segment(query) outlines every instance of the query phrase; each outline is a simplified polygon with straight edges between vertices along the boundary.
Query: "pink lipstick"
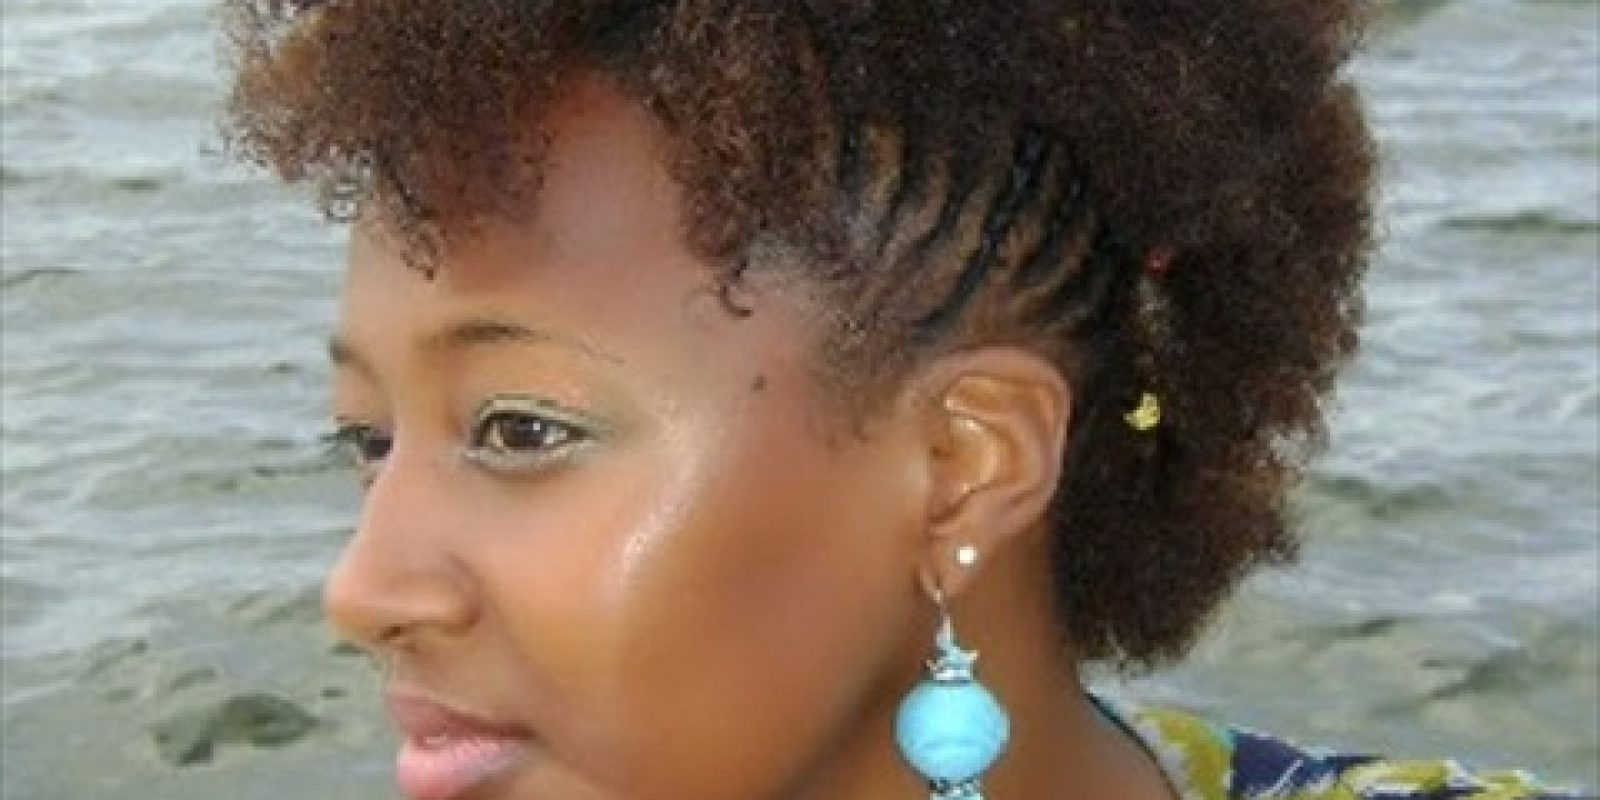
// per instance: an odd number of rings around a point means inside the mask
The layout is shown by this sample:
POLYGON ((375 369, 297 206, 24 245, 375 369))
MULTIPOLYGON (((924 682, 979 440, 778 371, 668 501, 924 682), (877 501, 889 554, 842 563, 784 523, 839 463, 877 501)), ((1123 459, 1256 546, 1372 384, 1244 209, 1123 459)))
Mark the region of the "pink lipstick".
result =
POLYGON ((403 792, 414 800, 451 800, 482 784, 508 773, 531 754, 531 735, 523 730, 481 719, 418 696, 394 692, 387 697, 389 710, 404 739, 396 760, 396 778, 403 792))

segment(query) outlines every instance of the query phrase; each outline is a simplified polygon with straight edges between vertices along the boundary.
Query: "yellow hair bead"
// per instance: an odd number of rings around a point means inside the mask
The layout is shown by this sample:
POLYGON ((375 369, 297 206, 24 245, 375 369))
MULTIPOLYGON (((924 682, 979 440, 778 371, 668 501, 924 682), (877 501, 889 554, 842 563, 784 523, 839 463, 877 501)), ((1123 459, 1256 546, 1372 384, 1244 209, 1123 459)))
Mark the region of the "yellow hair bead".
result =
POLYGON ((1146 432, 1156 428, 1161 422, 1161 408, 1159 400, 1155 394, 1150 392, 1143 392, 1141 396, 1137 407, 1125 414, 1124 418, 1129 426, 1137 431, 1146 432))

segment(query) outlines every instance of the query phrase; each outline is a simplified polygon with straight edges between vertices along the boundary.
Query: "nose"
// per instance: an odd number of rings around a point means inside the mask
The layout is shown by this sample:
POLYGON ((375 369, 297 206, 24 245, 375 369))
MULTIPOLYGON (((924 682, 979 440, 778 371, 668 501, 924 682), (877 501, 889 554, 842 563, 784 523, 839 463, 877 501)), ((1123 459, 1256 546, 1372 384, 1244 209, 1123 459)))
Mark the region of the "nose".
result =
POLYGON ((407 462, 397 448, 367 491, 356 532, 339 557, 324 584, 324 613, 339 637, 371 650, 413 647, 428 639, 447 639, 472 627, 478 611, 469 576, 452 549, 449 505, 437 473, 431 473, 419 464, 407 462))

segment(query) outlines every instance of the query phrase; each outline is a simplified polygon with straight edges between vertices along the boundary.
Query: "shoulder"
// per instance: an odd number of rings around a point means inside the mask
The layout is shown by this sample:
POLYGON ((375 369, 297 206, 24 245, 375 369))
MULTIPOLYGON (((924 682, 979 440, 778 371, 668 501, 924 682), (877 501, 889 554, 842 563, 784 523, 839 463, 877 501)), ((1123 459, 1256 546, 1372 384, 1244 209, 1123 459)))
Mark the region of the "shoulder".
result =
POLYGON ((1396 760, 1306 748, 1267 734, 1213 722, 1181 711, 1128 706, 1098 700, 1111 719, 1126 729, 1156 758, 1181 800, 1594 800, 1595 795, 1556 791, 1523 772, 1471 773, 1456 762, 1444 760, 1396 760))

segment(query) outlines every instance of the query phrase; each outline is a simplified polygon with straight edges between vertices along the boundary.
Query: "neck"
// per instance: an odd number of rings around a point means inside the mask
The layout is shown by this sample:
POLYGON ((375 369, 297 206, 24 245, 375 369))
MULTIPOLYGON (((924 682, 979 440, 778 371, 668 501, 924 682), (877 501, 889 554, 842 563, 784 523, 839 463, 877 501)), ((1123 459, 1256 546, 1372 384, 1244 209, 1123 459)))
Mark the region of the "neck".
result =
POLYGON ((1037 797, 1043 800, 1170 800, 1172 795, 1158 767, 1138 743, 1102 716, 1083 690, 1076 655, 1065 645, 1051 647, 1043 644, 1061 642, 1046 535, 1038 535, 1018 542, 992 560, 957 604, 955 620, 969 647, 982 650, 978 675, 1007 705, 1012 721, 1011 746, 984 781, 986 797, 996 800, 1037 797))

